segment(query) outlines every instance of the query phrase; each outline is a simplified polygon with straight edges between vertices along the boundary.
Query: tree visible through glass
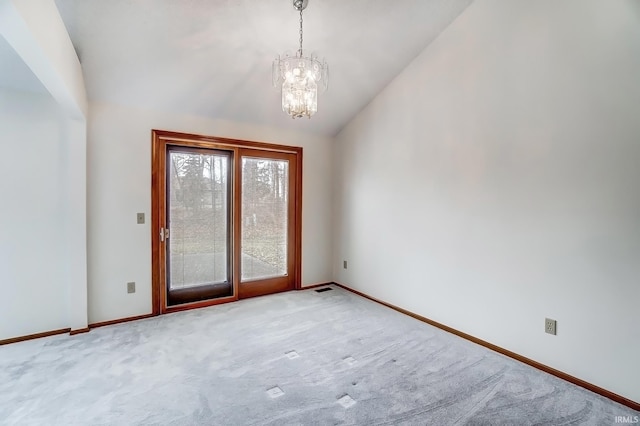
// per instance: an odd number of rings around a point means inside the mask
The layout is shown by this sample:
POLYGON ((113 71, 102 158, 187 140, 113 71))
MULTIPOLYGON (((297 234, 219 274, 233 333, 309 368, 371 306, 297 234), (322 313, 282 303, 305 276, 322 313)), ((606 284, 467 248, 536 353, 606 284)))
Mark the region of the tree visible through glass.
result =
POLYGON ((289 163, 285 160, 242 157, 242 195, 241 214, 242 218, 241 235, 241 278, 242 282, 287 275, 288 231, 289 163))
POLYGON ((172 290, 205 285, 227 282, 229 278, 229 254, 228 243, 229 239, 228 212, 228 177, 229 157, 222 155, 209 155, 185 152, 171 152, 169 160, 169 226, 170 286, 172 290))

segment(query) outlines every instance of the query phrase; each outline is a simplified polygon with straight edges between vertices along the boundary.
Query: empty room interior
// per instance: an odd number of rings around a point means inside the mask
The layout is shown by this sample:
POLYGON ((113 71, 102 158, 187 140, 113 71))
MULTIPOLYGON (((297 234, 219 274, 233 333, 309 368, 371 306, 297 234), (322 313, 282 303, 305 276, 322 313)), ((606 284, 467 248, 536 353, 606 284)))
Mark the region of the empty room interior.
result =
POLYGON ((187 425, 412 424, 640 424, 640 2, 636 0, 190 0, 0 0, 0 293, 0 425, 182 424, 187 425))

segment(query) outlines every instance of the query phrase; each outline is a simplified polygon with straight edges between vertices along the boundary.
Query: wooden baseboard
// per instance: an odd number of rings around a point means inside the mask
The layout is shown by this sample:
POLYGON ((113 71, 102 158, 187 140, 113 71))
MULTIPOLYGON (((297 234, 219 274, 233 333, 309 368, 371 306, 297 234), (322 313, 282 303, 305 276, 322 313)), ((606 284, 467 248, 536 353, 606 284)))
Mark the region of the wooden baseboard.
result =
POLYGON ((333 284, 346 290, 365 298, 395 310, 399 312, 465 339, 499 353, 569 382, 635 410, 640 412, 640 403, 632 400, 568 374, 493 344, 422 316, 370 296, 366 294, 348 287, 348 286, 334 282, 333 284))
POLYGON ((314 284, 302 287, 296 290, 302 291, 301 290, 315 289, 313 288, 315 288, 328 286, 334 284, 333 282, 328 282, 324 283, 314 284))
POLYGON ((8 339, 0 340, 0 345, 4 345, 24 341, 61 334, 67 333, 71 331, 70 327, 69 328, 61 329, 55 330, 23 336, 16 337, 8 339))
POLYGON ((91 328, 87 327, 86 328, 71 330, 69 334, 72 336, 75 335, 89 332, 91 328))
POLYGON ((88 328, 95 328, 127 322, 139 320, 157 316, 155 313, 151 313, 149 314, 141 315, 137 316, 129 317, 113 320, 95 323, 89 324, 88 328))

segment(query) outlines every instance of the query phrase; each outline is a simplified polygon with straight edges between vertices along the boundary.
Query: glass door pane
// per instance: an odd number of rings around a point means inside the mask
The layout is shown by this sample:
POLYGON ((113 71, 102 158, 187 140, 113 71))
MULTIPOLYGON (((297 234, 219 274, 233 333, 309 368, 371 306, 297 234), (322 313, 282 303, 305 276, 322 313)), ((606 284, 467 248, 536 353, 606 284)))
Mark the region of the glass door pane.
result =
POLYGON ((241 242, 241 282, 260 280, 288 275, 289 184, 289 164, 288 160, 265 158, 242 157, 241 242))
POLYGON ((168 301, 170 305, 232 295, 230 235, 230 164, 231 154, 221 151, 181 148, 169 149, 167 161, 167 214, 169 234, 167 241, 167 281, 168 301))

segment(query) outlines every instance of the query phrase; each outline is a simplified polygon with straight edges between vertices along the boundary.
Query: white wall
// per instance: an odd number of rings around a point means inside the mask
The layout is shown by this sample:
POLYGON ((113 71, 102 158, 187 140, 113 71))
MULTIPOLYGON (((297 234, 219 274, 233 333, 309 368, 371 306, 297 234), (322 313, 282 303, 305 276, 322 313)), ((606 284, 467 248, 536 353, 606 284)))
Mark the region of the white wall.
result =
POLYGON ((67 253, 67 281, 69 288, 69 308, 68 312, 69 322, 68 326, 73 330, 78 330, 86 328, 88 324, 87 279, 87 139, 87 125, 85 119, 78 120, 73 118, 68 118, 67 112, 64 122, 63 134, 65 150, 63 175, 65 180, 65 205, 66 209, 64 226, 65 232, 64 242, 67 253))
POLYGON ((87 111, 87 100, 81 66, 62 19, 53 0, 0 0, 0 36, 4 37, 70 118, 81 121, 85 120, 87 111))
MULTIPOLYGON (((11 337, 61 328, 82 329, 87 326, 86 221, 86 121, 87 103, 81 67, 64 25, 53 0, 0 0, 0 36, 9 47, 0 62, 8 62, 8 73, 4 73, 0 86, 7 88, 2 94, 0 120, 6 152, 25 152, 31 157, 36 171, 23 182, 12 178, 20 166, 12 163, 1 172, 8 185, 6 191, 10 199, 23 189, 27 204, 7 204, 3 212, 19 222, 9 221, 0 225, 10 227, 14 240, 5 240, 5 249, 13 251, 11 257, 15 260, 8 269, 23 285, 9 292, 16 292, 16 299, 7 299, 12 305, 5 318, 2 313, 4 331, 0 326, 0 340, 4 334, 11 337), (27 89, 41 95, 30 95, 14 91, 21 81, 28 82, 27 89), (43 243, 35 244, 40 238, 37 231, 41 226, 47 229, 43 243), (44 257, 48 251, 55 260, 49 277, 47 270, 50 259, 44 257), (54 314, 60 296, 64 294, 64 309, 54 314), (40 208, 42 194, 46 200, 55 199, 55 204, 40 208), (46 299, 55 291, 49 306, 46 299), (25 238, 20 242, 13 241, 21 235, 25 238), (29 304, 30 299, 38 299, 36 303, 29 304), (38 182, 29 181, 39 175, 38 182), (20 315, 11 316, 19 308, 20 315), (46 303, 46 309, 38 309, 46 303), (60 318, 66 318, 61 326, 60 318), (38 255, 29 255, 30 250, 38 255)), ((10 162, 14 157, 5 155, 2 162, 10 162)), ((1 286, 15 286, 10 279, 1 286)))
POLYGON ((334 162, 334 279, 339 282, 558 369, 640 402, 640 190, 640 3, 632 0, 606 1, 596 0, 476 1, 338 135, 335 143, 334 162), (558 319, 558 336, 543 334, 544 317, 558 319), (342 269, 342 259, 349 260, 349 270, 342 269))
POLYGON ((0 340, 25 335, 69 327, 69 290, 68 281, 69 263, 66 248, 66 226, 68 185, 65 177, 66 147, 66 121, 57 103, 47 94, 29 94, 0 88, 0 128, 2 132, 0 162, 0 291, 0 340))
POLYGON ((127 108, 113 105, 91 103, 90 108, 88 147, 88 234, 89 322, 92 323, 151 313, 151 236, 150 231, 151 207, 151 129, 159 129, 284 144, 303 147, 303 248, 302 283, 306 285, 331 281, 331 172, 331 138, 300 134, 259 126, 127 108), (136 293, 127 295, 126 286, 127 281, 136 281, 136 293), (136 212, 145 212, 146 225, 136 225, 136 212))

